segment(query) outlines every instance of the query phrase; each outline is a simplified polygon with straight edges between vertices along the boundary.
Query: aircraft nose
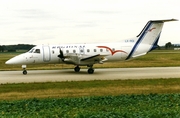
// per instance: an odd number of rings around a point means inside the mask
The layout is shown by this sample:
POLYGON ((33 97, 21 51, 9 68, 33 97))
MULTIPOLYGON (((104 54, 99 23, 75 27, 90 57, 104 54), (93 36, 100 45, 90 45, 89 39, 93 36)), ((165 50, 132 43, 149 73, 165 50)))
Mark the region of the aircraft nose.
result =
POLYGON ((9 59, 9 60, 4 63, 6 64, 16 64, 17 63, 16 59, 12 58, 13 59, 9 59))
POLYGON ((12 58, 5 62, 5 64, 19 64, 23 62, 23 60, 22 55, 18 55, 20 56, 17 56, 13 58, 12 58))
POLYGON ((11 60, 9 60, 4 63, 6 64, 11 64, 11 60))

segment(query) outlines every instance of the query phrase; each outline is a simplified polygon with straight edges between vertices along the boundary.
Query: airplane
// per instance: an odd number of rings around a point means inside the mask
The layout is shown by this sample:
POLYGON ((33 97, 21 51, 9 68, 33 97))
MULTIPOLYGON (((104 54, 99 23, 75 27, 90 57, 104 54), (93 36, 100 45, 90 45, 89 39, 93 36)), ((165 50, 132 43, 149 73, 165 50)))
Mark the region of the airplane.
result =
POLYGON ((80 69, 80 66, 85 66, 89 67, 88 71, 86 71, 90 74, 94 74, 94 70, 93 65, 96 64, 102 64, 105 62, 121 61, 125 61, 131 59, 141 56, 142 56, 155 49, 158 47, 158 42, 160 37, 164 22, 175 21, 179 21, 176 19, 167 19, 163 20, 151 20, 147 22, 147 23, 142 30, 139 35, 138 35, 134 38, 127 39, 115 42, 103 43, 78 44, 72 44, 50 45, 38 45, 34 47, 29 51, 27 52, 14 57, 5 62, 5 64, 11 64, 16 65, 14 64, 22 65, 23 73, 25 75, 27 74, 26 65, 31 64, 61 64, 59 63, 71 64, 75 65, 74 71, 79 73, 80 69))

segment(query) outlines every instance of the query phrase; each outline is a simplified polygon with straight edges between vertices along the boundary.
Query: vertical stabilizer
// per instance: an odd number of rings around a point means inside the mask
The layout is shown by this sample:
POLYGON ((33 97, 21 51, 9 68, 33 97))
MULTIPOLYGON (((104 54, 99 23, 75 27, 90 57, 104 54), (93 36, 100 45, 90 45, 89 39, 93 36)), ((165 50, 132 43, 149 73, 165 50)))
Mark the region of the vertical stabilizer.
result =
POLYGON ((174 21, 178 21, 175 19, 171 19, 167 20, 150 20, 145 26, 141 32, 137 37, 138 37, 138 41, 137 43, 139 42, 140 44, 140 42, 145 44, 149 44, 151 45, 157 43, 158 43, 158 41, 160 37, 161 32, 163 27, 164 22, 174 21))
POLYGON ((136 57, 136 55, 141 55, 142 53, 144 54, 158 47, 158 43, 160 36, 163 26, 164 22, 174 21, 178 21, 175 19, 169 19, 165 20, 152 20, 148 21, 148 22, 137 37, 137 40, 134 45, 130 53, 126 59, 126 60, 132 57, 136 57))

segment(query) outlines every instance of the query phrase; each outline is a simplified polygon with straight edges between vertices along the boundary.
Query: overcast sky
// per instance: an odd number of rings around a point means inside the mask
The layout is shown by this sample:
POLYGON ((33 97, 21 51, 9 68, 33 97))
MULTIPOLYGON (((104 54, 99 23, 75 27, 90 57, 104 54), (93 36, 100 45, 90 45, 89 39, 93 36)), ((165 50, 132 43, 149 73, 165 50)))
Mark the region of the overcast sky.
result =
MULTIPOLYGON (((103 42, 116 41, 120 40, 134 37, 139 34, 139 33, 147 22, 149 20, 169 19, 174 18, 180 20, 180 3, 179 0, 0 0, 0 45, 19 44, 51 44, 74 43, 82 43, 103 42)), ((168 22, 164 25, 159 44, 163 45, 168 42, 175 43, 180 43, 180 21, 174 22, 168 22)))

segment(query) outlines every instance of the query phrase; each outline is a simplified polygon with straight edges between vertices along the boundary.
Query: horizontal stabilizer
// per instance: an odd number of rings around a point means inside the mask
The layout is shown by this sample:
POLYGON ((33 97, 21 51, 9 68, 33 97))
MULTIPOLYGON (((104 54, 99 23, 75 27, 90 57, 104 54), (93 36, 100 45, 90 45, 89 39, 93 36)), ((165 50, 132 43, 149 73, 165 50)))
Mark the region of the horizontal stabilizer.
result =
POLYGON ((151 22, 167 22, 174 21, 178 21, 178 19, 167 19, 165 20, 151 20, 151 22))

